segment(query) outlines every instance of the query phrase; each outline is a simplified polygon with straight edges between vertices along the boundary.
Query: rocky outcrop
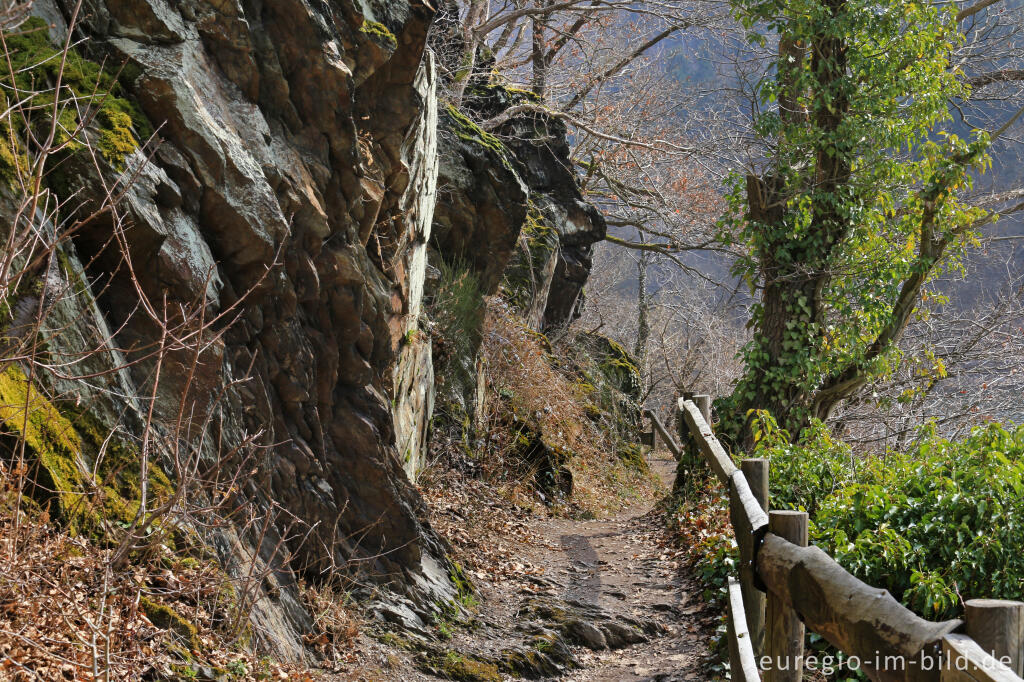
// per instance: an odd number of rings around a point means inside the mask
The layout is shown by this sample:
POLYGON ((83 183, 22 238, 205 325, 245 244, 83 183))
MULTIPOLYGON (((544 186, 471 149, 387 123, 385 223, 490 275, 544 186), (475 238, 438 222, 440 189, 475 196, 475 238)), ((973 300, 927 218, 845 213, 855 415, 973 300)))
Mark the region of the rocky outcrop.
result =
MULTIPOLYGON (((441 121, 440 144, 439 207, 435 215, 434 245, 443 259, 466 264, 478 275, 485 293, 492 293, 512 266, 512 287, 529 293, 518 303, 521 310, 538 330, 565 325, 578 313, 584 283, 589 275, 593 244, 605 238, 606 224, 599 210, 582 198, 571 161, 565 125, 549 116, 528 113, 515 116, 491 132, 484 132, 464 114, 450 109, 441 121), (541 233, 552 229, 557 235, 557 245, 541 233)), ((531 102, 533 94, 493 84, 475 84, 469 87, 466 107, 476 119, 492 118, 514 105, 531 102)))
POLYGON ((441 277, 433 284, 432 299, 433 332, 439 336, 434 358, 439 378, 439 399, 460 430, 466 428, 462 421, 472 422, 477 409, 477 389, 483 379, 477 361, 483 321, 483 297, 496 293, 507 269, 527 213, 529 190, 516 170, 515 160, 502 142, 482 130, 461 112, 450 106, 443 111, 439 121, 438 140, 439 155, 438 194, 431 239, 432 259, 441 269, 441 277))
POLYGON ((530 191, 517 171, 514 157, 501 141, 482 130, 463 114, 450 107, 443 112, 439 134, 440 165, 439 172, 439 201, 436 209, 433 230, 433 245, 442 259, 450 264, 468 267, 476 273, 483 293, 492 294, 497 290, 516 244, 526 215, 530 191))
MULTIPOLYGON (((422 503, 411 481, 423 464, 435 394, 436 339, 423 315, 430 259, 470 272, 474 301, 497 290, 517 249, 525 250, 531 284, 525 305, 536 328, 565 324, 574 314, 589 267, 590 245, 605 234, 600 214, 579 197, 561 124, 546 119, 516 118, 491 136, 453 108, 437 109, 435 64, 424 48, 435 9, 423 0, 356 3, 351 0, 220 0, 93 0, 79 17, 71 0, 38 0, 33 11, 46 20, 56 41, 72 30, 86 59, 121 69, 103 81, 117 92, 89 127, 99 153, 78 145, 66 148, 47 180, 58 197, 75 197, 62 219, 86 218, 45 271, 34 275, 74 294, 49 307, 49 354, 66 362, 43 382, 88 415, 90 428, 113 431, 131 449, 151 422, 156 459, 180 475, 182 450, 196 473, 238 480, 233 490, 255 515, 250 523, 220 525, 208 535, 226 569, 237 576, 265 575, 253 607, 254 634, 280 658, 302 658, 310 620, 298 597, 297 580, 358 573, 361 582, 395 594, 376 612, 415 629, 455 598, 445 546, 422 520, 422 503), (97 212, 108 190, 120 196, 114 210, 97 212), (545 250, 537 250, 530 234, 524 223, 544 233, 545 250)), ((473 403, 482 386, 472 329, 457 352, 472 378, 465 386, 473 403)), ((472 101, 497 112, 524 95, 487 85, 472 101)), ((85 451, 75 454, 74 466, 87 470, 93 462, 85 451)))
MULTIPOLYGON (((402 468, 403 452, 421 452, 430 406, 430 351, 416 337, 434 200, 436 115, 432 63, 421 60, 433 9, 419 0, 364 3, 281 0, 273 3, 142 0, 101 0, 75 28, 96 60, 123 65, 121 81, 157 132, 159 143, 124 160, 137 174, 122 203, 127 255, 111 243, 113 224, 108 218, 92 220, 75 235, 69 276, 94 282, 95 310, 77 311, 103 323, 114 348, 150 348, 159 341, 153 319, 139 312, 139 298, 174 309, 204 309, 208 320, 223 316, 193 370, 184 356, 164 362, 153 411, 163 433, 172 433, 183 395, 194 424, 208 423, 202 456, 206 462, 252 468, 243 479, 243 494, 271 521, 263 534, 224 529, 214 540, 227 567, 242 572, 252 561, 269 570, 263 598, 256 600, 257 634, 282 657, 300 657, 308 620, 292 590, 297 572, 317 581, 329 571, 358 571, 400 593, 412 620, 454 598, 443 545, 421 521, 421 502, 402 468), (256 437, 244 460, 226 459, 256 437)), ((116 177, 118 163, 96 165, 80 155, 63 163, 62 179, 84 199, 83 212, 100 200, 95 191, 116 177)), ((143 353, 128 353, 126 369, 116 374, 120 396, 144 395, 155 366, 143 353)), ((57 0, 36 5, 51 21, 70 21, 73 4, 57 0)))
MULTIPOLYGON (((444 266, 447 278, 434 287, 432 315, 439 320, 461 320, 460 324, 440 325, 434 358, 439 384, 439 398, 451 438, 466 440, 474 431, 481 411, 485 368, 477 361, 483 315, 470 315, 468 297, 474 296, 482 309, 482 298, 502 288, 504 295, 535 331, 567 325, 578 313, 584 284, 590 272, 592 244, 604 238, 606 225, 598 209, 583 201, 571 163, 565 126, 548 116, 529 114, 513 117, 491 133, 472 122, 493 117, 513 106, 533 101, 533 94, 491 83, 472 83, 467 90, 464 113, 449 106, 440 117, 438 195, 431 240, 434 261, 444 266)), ((450 47, 448 39, 438 41, 438 50, 450 47)))
POLYGON ((595 206, 583 200, 571 162, 565 125, 560 121, 539 114, 514 117, 495 132, 509 140, 509 146, 521 166, 524 179, 531 191, 531 196, 545 223, 558 233, 558 250, 553 256, 554 265, 546 263, 540 268, 539 273, 551 272, 549 281, 541 280, 537 290, 544 297, 533 304, 543 310, 542 315, 535 315, 538 329, 548 329, 565 325, 577 316, 582 303, 583 289, 591 271, 593 244, 604 239, 606 228, 604 217, 595 206))
MULTIPOLYGON (((641 406, 643 398, 643 379, 636 360, 625 348, 611 338, 595 332, 580 332, 575 335, 573 353, 578 370, 595 389, 594 393, 603 398, 599 401, 603 415, 604 427, 609 431, 616 433, 627 442, 635 439, 641 425, 641 406)), ((634 454, 627 448, 618 453, 624 460, 635 460, 634 454)))

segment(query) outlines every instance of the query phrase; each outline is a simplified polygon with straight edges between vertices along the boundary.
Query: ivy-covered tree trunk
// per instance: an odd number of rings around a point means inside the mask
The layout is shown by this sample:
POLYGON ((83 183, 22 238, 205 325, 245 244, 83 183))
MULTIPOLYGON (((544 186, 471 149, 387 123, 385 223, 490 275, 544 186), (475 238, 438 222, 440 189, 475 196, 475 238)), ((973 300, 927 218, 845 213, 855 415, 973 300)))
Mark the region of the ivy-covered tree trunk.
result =
MULTIPOLYGON (((747 221, 761 226, 763 243, 759 251, 763 285, 760 313, 755 322, 755 342, 761 366, 748 365, 744 381, 746 391, 736 407, 744 415, 759 408, 771 412, 790 433, 799 433, 810 419, 814 388, 801 380, 805 360, 821 346, 825 319, 823 295, 831 274, 832 255, 846 234, 848 226, 843 217, 841 195, 850 178, 850 142, 838 134, 850 107, 849 84, 844 78, 848 67, 846 56, 848 37, 835 31, 822 30, 806 37, 806 44, 790 34, 780 36, 777 79, 780 121, 789 128, 789 136, 805 135, 809 141, 816 171, 794 183, 780 174, 764 179, 751 175, 746 177, 747 221), (796 239, 787 226, 792 217, 787 209, 793 195, 812 190, 819 196, 812 203, 807 227, 796 239), (815 85, 814 93, 806 92, 808 79, 803 72, 809 54, 809 74, 815 85)), ((826 0, 821 9, 828 18, 819 28, 837 20, 847 0, 826 0)))
POLYGON ((948 117, 947 96, 965 94, 948 62, 957 31, 950 13, 925 3, 894 0, 741 0, 749 29, 768 25, 780 33, 775 77, 767 80, 760 96, 777 107, 754 121, 773 157, 761 172, 734 177, 723 242, 746 244, 748 256, 736 268, 759 296, 753 311, 754 338, 744 351, 745 371, 732 396, 719 407, 725 419, 723 431, 742 447, 751 446, 750 413, 766 409, 794 440, 813 419, 827 419, 838 403, 894 367, 895 347, 920 299, 921 291, 951 247, 958 246, 983 214, 959 204, 954 191, 970 183, 969 169, 986 164, 987 135, 981 133, 969 144, 940 129, 948 117), (943 146, 932 140, 942 134, 943 146))

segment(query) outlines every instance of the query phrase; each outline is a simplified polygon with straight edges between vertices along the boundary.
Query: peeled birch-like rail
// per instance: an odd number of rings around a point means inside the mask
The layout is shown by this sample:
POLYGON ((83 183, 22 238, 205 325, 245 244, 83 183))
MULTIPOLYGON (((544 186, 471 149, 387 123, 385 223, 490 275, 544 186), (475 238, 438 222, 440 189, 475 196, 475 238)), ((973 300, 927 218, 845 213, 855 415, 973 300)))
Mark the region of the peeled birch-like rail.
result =
MULTIPOLYGON (((1024 603, 1001 600, 968 600, 965 620, 927 621, 900 603, 885 590, 868 585, 848 572, 820 548, 808 545, 806 512, 769 512, 768 461, 747 459, 739 468, 715 436, 710 423, 710 397, 698 395, 679 399, 677 409, 680 438, 700 456, 692 461, 708 467, 729 491, 730 517, 740 557, 737 578, 729 578, 727 607, 730 665, 734 681, 798 682, 813 659, 803 651, 804 630, 816 633, 831 643, 875 681, 1004 682, 1020 681, 1024 660, 1024 603)), ((647 413, 653 428, 681 463, 680 475, 692 476, 694 472, 684 472, 683 448, 652 412, 647 413)))

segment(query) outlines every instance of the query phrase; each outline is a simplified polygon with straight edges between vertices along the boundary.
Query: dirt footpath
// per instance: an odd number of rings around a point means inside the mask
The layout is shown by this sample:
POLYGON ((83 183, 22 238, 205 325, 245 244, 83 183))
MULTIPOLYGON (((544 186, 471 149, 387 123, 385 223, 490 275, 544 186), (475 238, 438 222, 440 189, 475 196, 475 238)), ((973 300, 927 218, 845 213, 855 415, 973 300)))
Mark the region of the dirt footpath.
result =
MULTIPOLYGON (((580 520, 558 517, 541 518, 526 511, 514 511, 472 493, 466 485, 450 485, 431 499, 436 527, 459 546, 462 557, 484 557, 468 574, 478 591, 467 610, 470 617, 437 624, 434 638, 380 636, 360 658, 379 661, 381 667, 332 678, 350 680, 427 680, 452 679, 482 682, 518 679, 616 682, 706 680, 714 677, 705 671, 719 614, 702 602, 700 588, 677 558, 683 553, 672 547, 660 512, 648 501, 640 502, 610 518, 580 520)), ((656 452, 649 465, 670 488, 675 465, 667 452, 656 452)))
MULTIPOLYGON (((642 623, 658 623, 661 630, 646 641, 615 650, 585 651, 578 656, 583 668, 568 673, 563 679, 575 681, 665 681, 705 679, 701 669, 709 650, 709 620, 714 614, 706 613, 698 587, 684 574, 665 547, 665 533, 661 516, 647 508, 633 508, 613 518, 589 521, 545 520, 537 530, 548 539, 547 547, 531 547, 525 556, 548 567, 546 574, 555 584, 558 596, 571 601, 593 605, 610 614, 624 616, 642 623)), ((675 462, 669 459, 656 459, 650 465, 670 486, 675 462)))
MULTIPOLYGON (((569 646, 561 653, 555 645, 545 651, 559 669, 524 669, 519 672, 525 677, 582 681, 672 681, 708 679, 705 669, 717 615, 701 600, 699 587, 675 558, 679 553, 670 546, 661 514, 644 501, 610 518, 587 520, 560 518, 530 519, 528 536, 516 546, 517 574, 504 581, 481 583, 480 626, 452 640, 460 651, 473 651, 494 660, 506 660, 509 647, 538 648, 553 631, 569 646)), ((649 463, 670 490, 676 464, 667 452, 657 451, 649 463)), ((513 679, 517 676, 505 668, 504 674, 513 679)))

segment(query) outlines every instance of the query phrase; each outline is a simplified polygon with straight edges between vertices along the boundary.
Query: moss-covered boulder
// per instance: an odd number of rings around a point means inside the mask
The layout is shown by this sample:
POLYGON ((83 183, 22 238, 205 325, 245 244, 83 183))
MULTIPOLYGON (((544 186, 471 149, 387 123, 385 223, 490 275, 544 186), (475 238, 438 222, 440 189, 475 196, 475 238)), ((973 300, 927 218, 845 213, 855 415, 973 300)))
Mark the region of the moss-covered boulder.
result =
MULTIPOLYGON (((30 484, 27 493, 41 505, 46 507, 73 532, 104 539, 114 529, 131 524, 137 518, 142 492, 139 452, 127 442, 104 427, 82 407, 65 407, 49 399, 30 379, 19 364, 10 362, 0 375, 0 442, 3 456, 12 462, 24 459, 30 484)), ((149 462, 147 482, 149 505, 173 495, 173 485, 157 463, 149 462)))
POLYGON ((150 621, 157 627, 170 631, 185 645, 191 650, 196 650, 202 647, 196 626, 191 623, 171 607, 153 600, 145 596, 141 596, 139 600, 139 607, 150 621))
POLYGON ((578 338, 586 347, 591 356, 596 360, 603 375, 616 389, 634 400, 639 400, 642 395, 642 376, 636 360, 622 345, 609 337, 595 332, 580 333, 578 338))
MULTIPOLYGON (((574 369, 581 378, 579 386, 587 401, 587 414, 589 418, 616 433, 623 443, 631 443, 638 440, 641 421, 642 376, 635 360, 623 346, 609 337, 597 333, 581 332, 574 336, 570 353, 574 369)), ((628 454, 620 451, 620 456, 628 454)))
POLYGON ((567 499, 573 494, 573 475, 567 465, 571 457, 570 453, 549 440, 540 429, 532 427, 528 420, 519 420, 514 443, 514 454, 532 470, 534 486, 543 496, 545 503, 551 503, 567 499))
POLYGON ((496 664, 473 656, 454 651, 448 651, 442 656, 435 658, 428 667, 431 671, 448 679, 460 682, 500 682, 501 678, 496 664))

